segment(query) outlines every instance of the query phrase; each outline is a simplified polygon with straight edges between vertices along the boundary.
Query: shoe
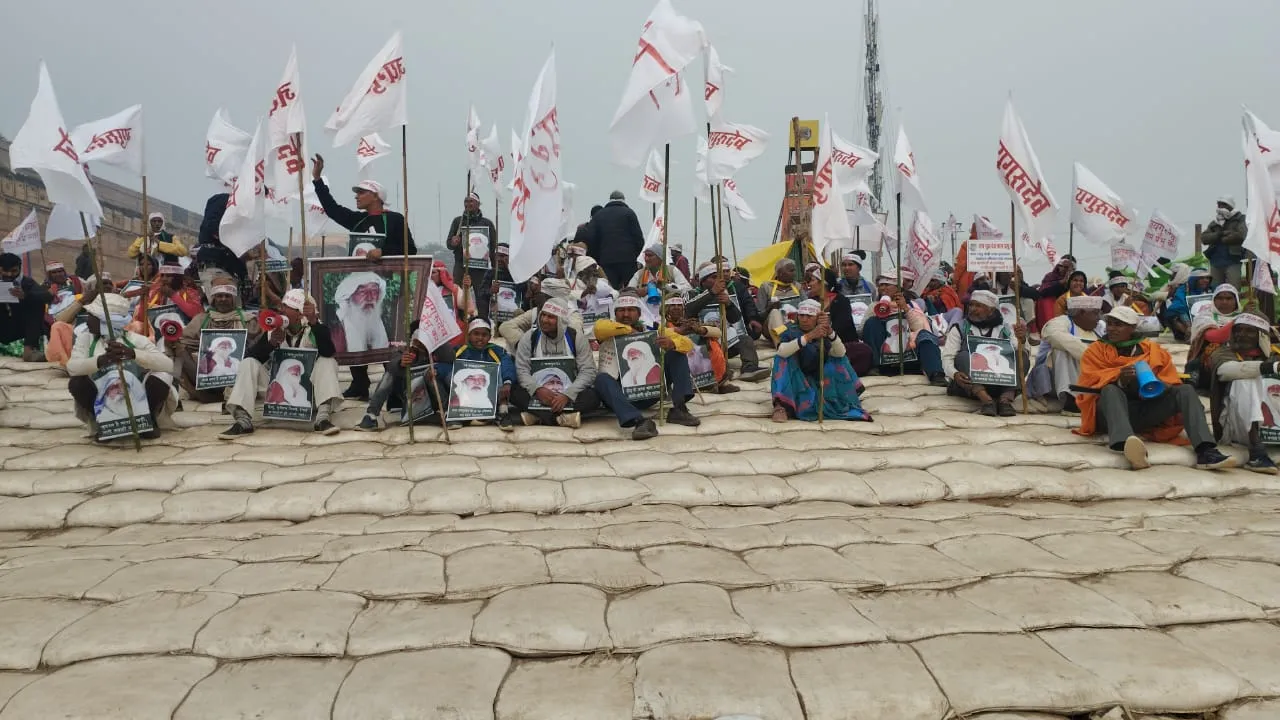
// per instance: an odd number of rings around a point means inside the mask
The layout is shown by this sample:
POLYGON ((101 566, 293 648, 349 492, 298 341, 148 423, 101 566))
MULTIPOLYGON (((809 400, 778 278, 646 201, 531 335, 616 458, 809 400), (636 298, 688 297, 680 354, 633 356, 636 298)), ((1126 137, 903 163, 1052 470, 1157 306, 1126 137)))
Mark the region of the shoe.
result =
POLYGON ((696 427, 700 425, 701 421, 690 413, 686 407, 673 407, 667 414, 666 420, 670 423, 690 427, 696 427))
POLYGON ((741 388, 730 383, 725 382, 716 386, 716 394, 730 394, 740 392, 741 388))
POLYGON ((460 429, 465 426, 460 422, 448 422, 446 425, 447 429, 451 431, 455 431, 460 429))
POLYGON ((250 425, 241 422, 237 422, 220 434, 218 435, 219 439, 227 440, 254 433, 254 428, 250 425))
POLYGON ((1129 436, 1125 441, 1123 447, 1123 454, 1133 470, 1142 470, 1150 467, 1150 463, 1148 459, 1148 453, 1144 442, 1139 436, 1129 436))
POLYGON ((1080 416, 1081 412, 1075 399, 1073 396, 1068 395, 1063 401, 1062 414, 1069 416, 1080 416))
POLYGON ((1013 417, 1017 415, 1012 403, 1008 401, 1002 401, 997 404, 997 414, 1001 417, 1013 417))
POLYGON ((369 397, 369 391, 367 387, 363 388, 359 388, 353 385, 343 392, 343 399, 351 399, 364 401, 368 401, 369 397))
POLYGON ((497 425, 499 429, 505 432, 513 432, 514 428, 514 421, 511 413, 503 413, 499 416, 497 425))
POLYGON ((738 379, 744 382, 756 382, 764 379, 770 375, 770 369, 766 368, 762 368, 757 365, 744 365, 738 374, 738 379))
POLYGON ((1280 473, 1280 469, 1272 459, 1264 452, 1250 457, 1250 458, 1244 466, 1245 469, 1257 473, 1275 475, 1280 473))
POLYGON ((358 431, 375 431, 379 430, 379 423, 377 419, 371 416, 366 414, 359 423, 354 427, 358 431))
POLYGON ((581 416, 579 412, 565 412, 556 416, 556 422, 558 426, 575 429, 581 427, 581 416))
POLYGON ((158 429, 152 429, 152 430, 140 433, 140 438, 148 440, 151 440, 160 438, 161 434, 158 429))
POLYGON ((521 412, 520 414, 521 422, 526 426, 535 426, 540 424, 540 418, 535 414, 528 412, 521 412))
POLYGON ((993 402, 982 403, 978 412, 982 415, 990 417, 994 417, 998 416, 997 404, 993 402))
POLYGON ((220 414, 225 415, 229 415, 226 402, 222 402, 221 405, 220 414))
POLYGON ((1197 452, 1196 463, 1195 468, 1205 470, 1212 470, 1233 468, 1239 465, 1237 458, 1227 456, 1220 452, 1216 446, 1211 446, 1197 452))
POLYGON ((47 361, 44 353, 35 348, 25 346, 22 358, 24 362, 33 363, 42 363, 47 361))
POLYGON ((773 411, 771 417, 772 422, 777 423, 786 423, 789 419, 788 415, 785 409, 781 407, 776 407, 773 411))
POLYGON ((654 421, 650 419, 644 419, 634 429, 632 435, 632 439, 637 441, 650 439, 659 435, 656 425, 654 421))
POLYGON ((949 383, 944 373, 938 372, 929 375, 928 377, 930 385, 937 387, 947 387, 949 383))
POLYGON ((317 422, 314 426, 315 431, 326 436, 330 436, 338 434, 340 431, 332 422, 327 419, 324 419, 317 422))

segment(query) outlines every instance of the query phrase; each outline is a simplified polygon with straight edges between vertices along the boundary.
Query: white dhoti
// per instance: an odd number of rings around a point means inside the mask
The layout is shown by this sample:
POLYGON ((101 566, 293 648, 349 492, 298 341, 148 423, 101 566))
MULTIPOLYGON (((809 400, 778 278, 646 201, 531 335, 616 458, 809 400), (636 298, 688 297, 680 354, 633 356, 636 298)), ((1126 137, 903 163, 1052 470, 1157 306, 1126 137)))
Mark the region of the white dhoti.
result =
MULTIPOLYGON (((227 400, 228 410, 235 415, 237 408, 252 417, 260 394, 264 394, 270 382, 267 366, 255 358, 246 357, 241 361, 235 384, 227 400)), ((340 408, 342 401, 342 393, 339 383, 337 361, 332 358, 318 357, 311 373, 311 378, 317 411, 317 421, 328 418, 330 414, 340 408)))
POLYGON ((1253 423, 1261 423, 1263 419, 1262 406, 1266 401, 1267 396, 1262 377, 1240 379, 1231 381, 1229 390, 1224 400, 1219 419, 1223 430, 1223 441, 1249 446, 1249 432, 1253 423))
POLYGON ((1054 350, 1050 353, 1049 362, 1052 372, 1054 393, 1060 395, 1067 393, 1071 393, 1070 386, 1077 382, 1080 372, 1080 362, 1069 353, 1063 350, 1054 350))
POLYGON ((1027 390, 1030 397, 1060 397, 1064 394, 1073 394, 1069 387, 1077 382, 1080 372, 1080 362, 1067 351, 1053 348, 1045 342, 1039 346, 1034 366, 1027 379, 1027 390))

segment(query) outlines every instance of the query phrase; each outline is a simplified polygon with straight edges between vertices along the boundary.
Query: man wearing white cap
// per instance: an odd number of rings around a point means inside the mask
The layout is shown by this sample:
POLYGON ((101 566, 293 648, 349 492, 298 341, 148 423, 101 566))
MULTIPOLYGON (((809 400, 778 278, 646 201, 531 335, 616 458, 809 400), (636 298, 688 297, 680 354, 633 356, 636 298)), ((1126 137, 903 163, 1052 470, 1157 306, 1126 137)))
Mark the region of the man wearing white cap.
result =
POLYGON ((681 243, 675 243, 670 245, 669 249, 673 264, 685 278, 687 282, 692 279, 689 261, 683 254, 683 248, 681 243))
POLYGON ((665 264, 663 256, 663 247, 661 242, 652 242, 643 250, 643 265, 631 278, 627 285, 642 294, 650 292, 649 288, 685 293, 691 290, 688 279, 673 265, 665 264))
POLYGON ((1067 314, 1051 319, 1042 330, 1043 341, 1039 347, 1035 364, 1027 381, 1027 390, 1030 397, 1054 397, 1062 402, 1064 412, 1077 413, 1078 409, 1070 387, 1077 382, 1080 372, 1080 360, 1089 345, 1098 341, 1096 330, 1102 314, 1103 298, 1095 296, 1074 296, 1067 299, 1067 314))
POLYGON ((148 224, 150 231, 149 235, 135 239, 127 253, 128 257, 135 259, 141 255, 153 256, 159 253, 165 262, 177 262, 179 258, 187 256, 188 252, 185 245, 171 235, 165 228, 165 220, 162 214, 158 212, 152 212, 149 217, 148 224))
POLYGON ((372 261, 379 261, 383 256, 416 255, 417 251, 411 232, 406 235, 404 215, 384 208, 388 196, 382 185, 372 180, 363 180, 351 188, 355 196, 356 210, 352 210, 337 203, 322 177, 324 158, 317 154, 313 159, 312 169, 313 183, 317 197, 328 218, 353 233, 376 234, 384 236, 381 250, 372 250, 365 256, 372 261))
POLYGON ((1130 279, 1118 271, 1113 271, 1106 283, 1107 289, 1103 296, 1103 303, 1102 310, 1106 312, 1115 307, 1122 306, 1130 306, 1132 298, 1129 293, 1130 279))
POLYGON ((76 417, 90 427, 95 435, 97 431, 94 406, 99 390, 92 377, 99 370, 114 366, 119 362, 135 361, 146 373, 144 382, 147 398, 147 408, 133 407, 136 415, 150 413, 154 430, 144 433, 143 438, 159 437, 160 424, 176 408, 177 398, 171 387, 173 362, 148 337, 124 330, 130 320, 128 300, 117 294, 105 294, 84 309, 89 315, 85 332, 78 333, 66 364, 69 376, 68 389, 74 400, 76 417), (116 341, 109 341, 105 326, 107 322, 111 323, 116 341), (101 297, 107 299, 105 312, 101 297))
POLYGON ((313 299, 301 290, 288 290, 282 300, 282 313, 287 322, 285 327, 261 334, 247 349, 226 406, 236 422, 218 437, 230 440, 254 432, 252 417, 259 393, 266 390, 270 381, 267 370, 273 351, 279 347, 316 349, 318 356, 310 374, 317 414, 313 430, 326 435, 336 435, 340 431, 330 420, 331 416, 341 405, 342 400, 338 380, 338 366, 334 358, 335 351, 329 328, 318 321, 313 299))
MULTIPOLYGON (((971 294, 967 313, 964 320, 948 328, 941 354, 944 375, 949 379, 948 395, 977 399, 980 404, 979 412, 983 415, 1009 417, 1017 415, 1012 403, 1018 388, 974 383, 970 378, 970 355, 967 344, 969 337, 999 338, 1012 341, 1015 335, 1019 343, 1026 341, 1026 326, 1019 321, 1011 332, 998 308, 998 297, 990 291, 978 290, 971 294)), ((1017 361, 1017 368, 1026 367, 1024 358, 1017 361)))
POLYGON ((180 385, 195 402, 202 403, 223 402, 225 388, 197 391, 195 385, 197 370, 195 355, 199 348, 201 330, 234 330, 243 329, 247 331, 247 347, 251 347, 258 341, 261 330, 253 315, 237 307, 238 289, 232 284, 217 284, 211 290, 209 309, 196 315, 185 326, 180 344, 175 350, 175 369, 180 385))
POLYGON ((1235 202, 1230 196, 1222 196, 1217 202, 1214 219, 1203 229, 1201 236, 1205 256, 1210 260, 1212 282, 1214 286, 1226 283, 1239 287, 1241 283, 1241 264, 1245 257, 1244 243, 1247 233, 1246 219, 1243 213, 1235 209, 1235 202))
POLYGON ((713 262, 704 262, 697 269, 697 292, 686 302, 685 313, 690 318, 702 318, 708 308, 715 308, 713 314, 707 314, 708 323, 719 329, 719 307, 723 305, 726 315, 724 319, 729 336, 724 344, 728 347, 728 357, 740 356, 743 362, 737 376, 743 381, 754 382, 767 378, 771 370, 760 366, 758 354, 753 338, 747 333, 739 337, 735 335, 734 325, 740 322, 754 323, 760 328, 758 309, 748 290, 740 284, 728 279, 731 272, 726 264, 722 274, 717 274, 717 265, 713 262), (735 297, 739 301, 736 306, 732 301, 735 297))
POLYGON ((1244 468, 1255 472, 1274 475, 1280 472, 1263 442, 1264 427, 1272 433, 1280 429, 1280 372, 1277 359, 1271 355, 1270 324, 1266 317, 1247 310, 1233 320, 1229 343, 1216 351, 1211 362, 1217 381, 1211 386, 1211 405, 1215 438, 1246 446, 1249 450, 1249 458, 1244 468))
MULTIPOLYGON (((497 331, 506 347, 514 349, 524 334, 535 327, 543 304, 550 298, 570 298, 569 285, 559 278, 547 278, 541 282, 539 290, 533 291, 532 280, 530 286, 532 294, 529 300, 530 309, 499 325, 497 331)), ((568 321, 568 325, 579 332, 583 331, 581 314, 572 312, 568 321)))
MULTIPOLYGON (((620 380, 620 365, 613 338, 644 332, 646 328, 641 319, 643 302, 632 288, 621 292, 615 307, 615 320, 601 319, 595 323, 595 336, 601 342, 595 388, 602 402, 614 413, 622 428, 633 428, 632 439, 641 440, 657 436, 658 430, 653 420, 644 418, 641 410, 656 404, 655 400, 633 403, 626 399, 620 380)), ((695 394, 686 354, 692 349, 692 341, 665 326, 660 328, 657 342, 660 349, 665 351, 665 380, 669 388, 668 394, 672 407, 667 416, 667 422, 692 427, 700 426, 700 420, 687 411, 687 403, 695 394)))
POLYGON ((1146 445, 1139 432, 1159 442, 1170 442, 1185 432, 1196 454, 1195 467, 1199 469, 1223 469, 1237 466, 1238 461, 1220 452, 1206 422, 1204 409, 1195 388, 1183 383, 1168 351, 1157 342, 1136 337, 1139 315, 1129 307, 1118 307, 1105 314, 1106 338, 1087 347, 1081 359, 1081 372, 1077 382, 1077 403, 1081 412, 1081 426, 1075 433, 1089 437, 1099 432, 1108 433, 1108 447, 1123 454, 1134 470, 1150 467, 1146 445), (1138 370, 1141 361, 1158 385, 1143 395, 1138 370))
POLYGON ((539 314, 537 327, 531 329, 522 336, 514 351, 517 383, 512 392, 512 406, 521 411, 520 416, 524 425, 551 424, 572 428, 580 427, 582 413, 589 413, 599 408, 600 400, 594 388, 597 370, 590 344, 582 334, 567 324, 571 313, 569 300, 555 297, 544 303, 539 314), (532 370, 532 359, 546 357, 569 357, 575 359, 576 375, 572 383, 556 393, 536 382, 532 370), (530 411, 529 406, 534 396, 551 410, 530 411), (571 404, 573 410, 565 411, 571 404))
POLYGON ((483 216, 479 195, 471 191, 464 200, 464 210, 462 215, 455 217, 452 221, 447 234, 447 245, 453 252, 455 258, 453 276, 460 284, 464 277, 464 270, 471 279, 471 286, 484 288, 483 280, 488 271, 484 269, 470 269, 464 267, 464 242, 470 242, 470 238, 463 238, 463 230, 469 228, 487 228, 488 236, 488 256, 493 257, 497 241, 497 229, 493 222, 483 216))

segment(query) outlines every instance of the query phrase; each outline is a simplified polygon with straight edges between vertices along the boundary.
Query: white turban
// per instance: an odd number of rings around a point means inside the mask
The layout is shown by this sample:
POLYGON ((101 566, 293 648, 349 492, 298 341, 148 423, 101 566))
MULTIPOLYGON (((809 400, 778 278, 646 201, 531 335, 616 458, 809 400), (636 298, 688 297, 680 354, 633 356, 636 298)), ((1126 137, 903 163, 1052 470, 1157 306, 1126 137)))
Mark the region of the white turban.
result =
POLYGON ((985 290, 976 290, 970 295, 970 302, 976 302, 991 308, 997 308, 999 304, 999 298, 992 292, 985 290))
POLYGON ((1067 307, 1068 311, 1077 310, 1094 310, 1101 311, 1103 304, 1103 298, 1098 296, 1083 295, 1079 296, 1068 297, 1067 302, 1067 307))

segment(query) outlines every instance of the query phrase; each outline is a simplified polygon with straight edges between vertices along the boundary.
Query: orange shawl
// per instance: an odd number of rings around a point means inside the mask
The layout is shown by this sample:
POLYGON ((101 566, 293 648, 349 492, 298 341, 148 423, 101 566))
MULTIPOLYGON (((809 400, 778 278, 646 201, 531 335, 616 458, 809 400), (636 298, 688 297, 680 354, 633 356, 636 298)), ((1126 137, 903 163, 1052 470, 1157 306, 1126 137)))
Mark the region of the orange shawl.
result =
MULTIPOLYGON (((1141 352, 1131 357, 1120 355, 1115 347, 1104 342, 1095 342, 1086 349, 1081 359, 1080 374, 1076 384, 1082 387, 1100 389, 1117 381, 1123 369, 1143 360, 1147 361, 1159 379, 1168 386, 1180 384, 1179 374, 1168 352, 1159 344, 1148 340, 1140 343, 1141 352)), ((1096 414, 1100 395, 1089 393, 1075 395, 1081 414, 1081 427, 1074 433, 1085 436, 1093 435, 1097 431, 1096 414)), ((1170 442, 1182 432, 1181 416, 1175 416, 1145 435, 1158 442, 1170 442)))

